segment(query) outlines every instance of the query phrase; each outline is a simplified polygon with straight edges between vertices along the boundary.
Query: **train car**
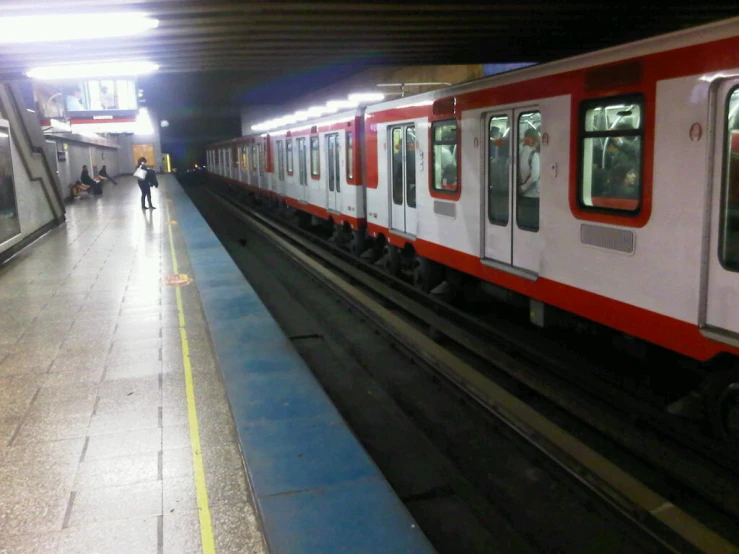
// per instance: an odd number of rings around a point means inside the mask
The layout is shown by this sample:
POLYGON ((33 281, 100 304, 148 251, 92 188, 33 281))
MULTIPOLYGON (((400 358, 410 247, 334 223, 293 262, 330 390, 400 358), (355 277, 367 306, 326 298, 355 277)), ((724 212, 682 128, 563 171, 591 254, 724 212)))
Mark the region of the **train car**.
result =
POLYGON ((269 133, 226 141, 208 147, 209 159, 215 161, 212 171, 233 184, 262 195, 276 198, 278 202, 334 227, 336 240, 357 253, 361 252, 366 226, 365 199, 360 144, 363 144, 363 108, 333 114, 305 123, 286 125, 269 133), (238 173, 229 163, 233 152, 241 152, 243 169, 238 173))
MULTIPOLYGON (((726 21, 400 99, 368 106, 363 116, 367 238, 384 249, 383 262, 390 274, 408 268, 415 283, 426 291, 445 292, 471 277, 493 294, 526 299, 533 323, 544 326, 559 313, 573 314, 704 363, 711 368, 705 387, 714 415, 738 434, 739 378, 739 66, 739 17, 726 21)), ((306 206, 290 198, 294 207, 324 218, 330 207, 311 202, 306 206)), ((303 135, 318 140, 312 155, 320 158, 328 127, 303 135)))

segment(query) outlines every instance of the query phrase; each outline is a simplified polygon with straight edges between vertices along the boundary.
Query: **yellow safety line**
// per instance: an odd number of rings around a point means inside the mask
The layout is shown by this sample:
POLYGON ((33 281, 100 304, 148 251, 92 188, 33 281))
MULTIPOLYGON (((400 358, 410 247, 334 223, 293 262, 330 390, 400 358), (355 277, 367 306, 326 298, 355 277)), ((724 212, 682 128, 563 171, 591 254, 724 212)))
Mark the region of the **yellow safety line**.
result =
MULTIPOLYGON (((180 289, 176 286, 175 290, 179 320, 179 324, 185 380, 190 437, 197 502, 201 533, 202 550, 204 554, 216 554, 207 491, 197 415, 189 350, 189 345, 181 293, 180 289)), ((177 260, 171 224, 168 226, 170 246, 174 273, 179 273, 177 260)), ((171 221, 169 206, 167 204, 167 219, 171 221)))

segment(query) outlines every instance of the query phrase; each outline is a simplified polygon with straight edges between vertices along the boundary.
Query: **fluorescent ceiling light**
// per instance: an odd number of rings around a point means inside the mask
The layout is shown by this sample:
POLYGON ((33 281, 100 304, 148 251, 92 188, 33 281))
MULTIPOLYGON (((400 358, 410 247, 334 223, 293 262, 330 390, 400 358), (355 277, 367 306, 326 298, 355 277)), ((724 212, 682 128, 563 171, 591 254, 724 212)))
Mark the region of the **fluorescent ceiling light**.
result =
POLYGON ((353 108, 358 106, 358 102, 353 100, 331 100, 326 103, 326 107, 338 109, 347 108, 353 108))
POLYGON ((134 127, 134 133, 138 135, 153 135, 155 131, 147 108, 140 108, 136 120, 134 127))
POLYGON ((118 77, 133 76, 151 73, 159 69, 159 65, 149 62, 142 61, 140 62, 113 62, 67 65, 63 65, 40 67, 29 70, 26 74, 31 78, 41 80, 83 79, 101 77, 118 77))
POLYGON ((385 95, 381 93, 355 93, 349 95, 348 98, 351 101, 355 101, 359 103, 366 102, 371 102, 380 101, 384 99, 385 95))
POLYGON ((158 26, 159 21, 140 13, 106 13, 89 14, 71 14, 0 17, 0 44, 64 41, 72 41, 77 42, 94 39, 133 35, 145 32, 158 26))

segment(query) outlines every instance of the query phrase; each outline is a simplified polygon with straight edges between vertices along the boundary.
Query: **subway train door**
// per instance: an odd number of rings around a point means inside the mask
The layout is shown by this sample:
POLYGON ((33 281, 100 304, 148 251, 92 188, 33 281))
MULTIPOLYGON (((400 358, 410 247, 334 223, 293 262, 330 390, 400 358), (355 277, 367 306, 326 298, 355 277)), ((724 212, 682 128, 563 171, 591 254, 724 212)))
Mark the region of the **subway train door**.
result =
POLYGON ((299 180, 298 195, 298 199, 303 202, 307 202, 307 161, 306 138, 297 138, 298 158, 298 174, 299 180))
POLYGON ((710 246, 708 250, 706 263, 708 270, 707 286, 704 295, 704 317, 699 318, 708 334, 712 331, 723 336, 723 340, 739 346, 739 250, 739 79, 725 81, 716 91, 716 118, 714 138, 710 234, 710 246))
POLYGON ((416 138, 414 125, 399 125, 389 127, 391 148, 390 159, 390 181, 391 229, 415 236, 417 232, 416 187, 416 173, 415 154, 416 138))
POLYGON ((341 212, 341 194, 340 183, 341 179, 340 166, 339 137, 338 133, 332 133, 325 136, 326 143, 327 159, 328 195, 328 200, 327 205, 329 210, 341 212))
POLYGON ((482 143, 487 146, 483 150, 486 157, 484 166, 486 174, 483 203, 483 236, 482 259, 490 264, 500 264, 533 272, 537 271, 538 257, 527 255, 531 248, 532 236, 539 231, 539 210, 538 185, 530 182, 533 176, 537 183, 540 170, 538 146, 530 136, 541 126, 541 116, 539 110, 517 109, 488 113, 484 120, 482 143))

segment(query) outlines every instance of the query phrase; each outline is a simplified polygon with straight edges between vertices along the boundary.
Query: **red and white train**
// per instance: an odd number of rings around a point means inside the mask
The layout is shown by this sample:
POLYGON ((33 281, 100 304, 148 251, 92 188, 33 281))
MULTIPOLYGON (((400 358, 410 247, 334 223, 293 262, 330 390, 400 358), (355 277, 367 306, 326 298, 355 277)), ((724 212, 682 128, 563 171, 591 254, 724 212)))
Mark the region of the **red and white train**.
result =
POLYGON ((533 322, 544 324, 551 306, 708 364, 710 396, 716 417, 736 419, 727 425, 737 431, 739 365, 739 17, 725 21, 551 63, 526 68, 414 96, 374 104, 211 145, 208 149, 208 170, 233 184, 338 226, 338 235, 360 254, 365 246, 383 247, 385 267, 393 273, 410 260, 415 282, 426 290, 443 290, 460 275, 475 278, 489 289, 510 291, 529 300, 533 322))

